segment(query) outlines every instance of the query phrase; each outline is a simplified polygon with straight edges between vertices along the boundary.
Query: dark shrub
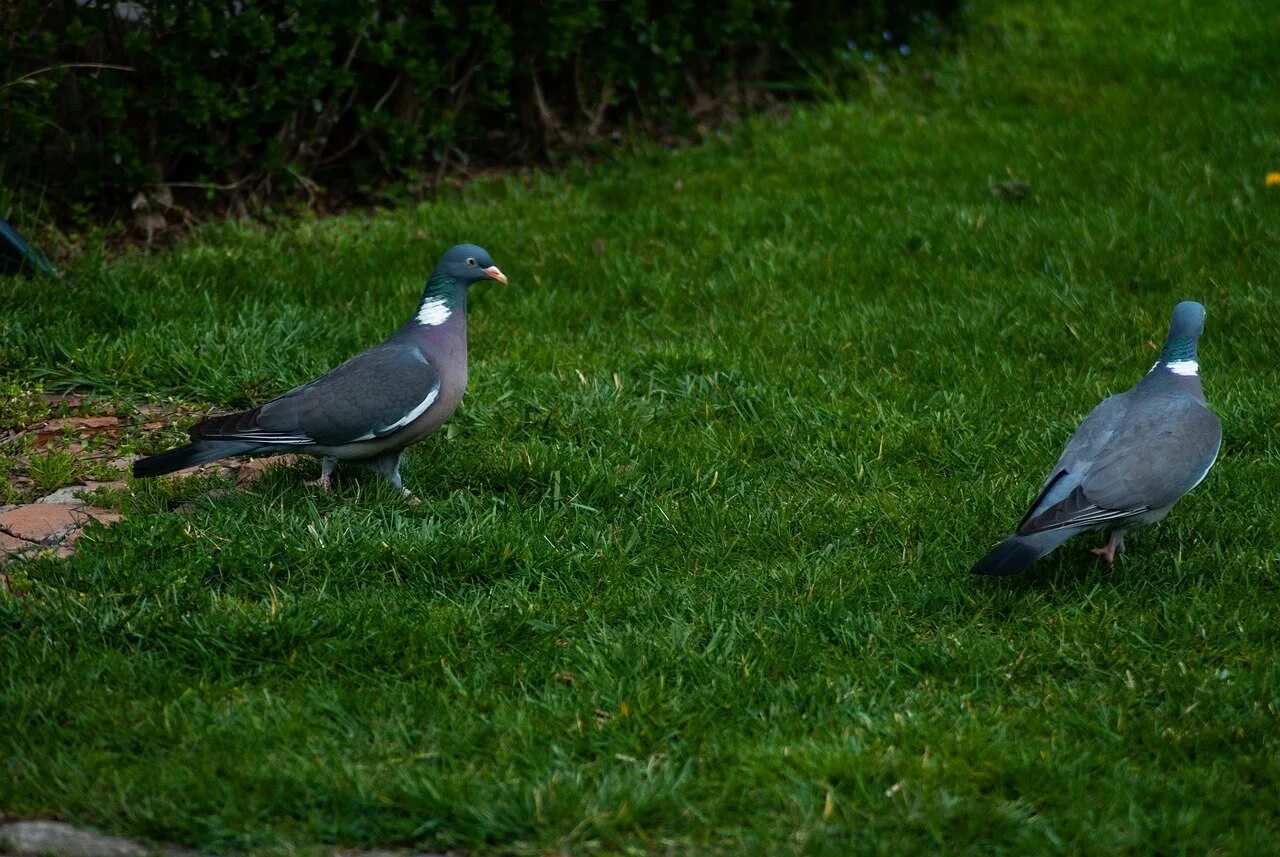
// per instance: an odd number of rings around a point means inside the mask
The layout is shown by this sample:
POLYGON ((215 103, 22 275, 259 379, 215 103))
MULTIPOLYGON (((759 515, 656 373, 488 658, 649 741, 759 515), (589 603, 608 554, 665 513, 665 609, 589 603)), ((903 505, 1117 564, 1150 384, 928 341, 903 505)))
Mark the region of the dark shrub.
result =
POLYGON ((0 183, 99 208, 119 205, 137 191, 166 183, 201 183, 248 197, 335 183, 354 190, 391 179, 423 179, 451 164, 477 160, 525 161, 585 145, 625 123, 681 125, 697 107, 750 105, 763 84, 804 80, 850 50, 850 42, 872 32, 877 50, 894 51, 908 34, 942 22, 957 0, 664 0, 545 0, 541 2, 410 2, 406 0, 137 0, 0 0, 0 183))

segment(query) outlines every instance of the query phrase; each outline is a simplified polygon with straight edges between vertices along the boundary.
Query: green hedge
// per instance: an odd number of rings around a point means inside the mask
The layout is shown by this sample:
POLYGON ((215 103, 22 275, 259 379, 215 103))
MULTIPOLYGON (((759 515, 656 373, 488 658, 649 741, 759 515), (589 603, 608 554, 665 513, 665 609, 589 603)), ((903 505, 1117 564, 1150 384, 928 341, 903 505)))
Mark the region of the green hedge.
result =
POLYGON ((391 181, 420 182, 458 163, 532 161, 603 138, 629 124, 681 123, 694 106, 750 103, 759 83, 801 82, 838 64, 867 61, 855 42, 872 33, 873 62, 947 20, 958 0, 666 0, 544 0, 540 2, 409 2, 405 0, 143 0, 139 2, 0 0, 0 185, 98 209, 121 205, 138 191, 166 183, 204 184, 208 193, 257 197, 334 184, 360 191, 391 181))

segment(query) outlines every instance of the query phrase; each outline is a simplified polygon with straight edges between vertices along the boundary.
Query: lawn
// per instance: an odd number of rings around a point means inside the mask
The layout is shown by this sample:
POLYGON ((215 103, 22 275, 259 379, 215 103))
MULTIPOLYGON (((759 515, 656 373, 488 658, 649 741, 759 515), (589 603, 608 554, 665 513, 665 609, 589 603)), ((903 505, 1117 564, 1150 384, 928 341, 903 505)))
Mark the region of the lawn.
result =
POLYGON ((166 254, 84 259, 69 289, 28 282, 0 285, 0 352, 10 381, 137 401, 157 396, 228 408, 254 403, 323 371, 406 320, 436 255, 459 239, 483 243, 512 281, 472 292, 470 391, 453 421, 409 456, 404 477, 425 502, 410 508, 377 481, 348 475, 329 496, 310 486, 316 462, 275 469, 249 490, 226 492, 215 477, 140 483, 117 499, 126 521, 88 534, 71 560, 39 559, 14 571, 18 595, 0 599, 0 808, 216 851, 292 852, 332 844, 527 854, 1274 853, 1280 832, 1280 599, 1278 285, 1280 190, 1262 182, 1280 163, 1280 5, 1270 2, 977 1, 956 52, 891 68, 848 99, 746 124, 717 142, 675 153, 643 149, 562 175, 484 180, 426 206, 269 228, 211 227, 166 254), (1132 537, 1114 572, 1095 562, 1085 536, 1013 582, 971 578, 967 567, 1014 526, 1075 424, 1100 398, 1132 385, 1152 363, 1174 302, 1189 297, 1209 307, 1201 358, 1206 394, 1225 425, 1217 468, 1163 523, 1132 537))

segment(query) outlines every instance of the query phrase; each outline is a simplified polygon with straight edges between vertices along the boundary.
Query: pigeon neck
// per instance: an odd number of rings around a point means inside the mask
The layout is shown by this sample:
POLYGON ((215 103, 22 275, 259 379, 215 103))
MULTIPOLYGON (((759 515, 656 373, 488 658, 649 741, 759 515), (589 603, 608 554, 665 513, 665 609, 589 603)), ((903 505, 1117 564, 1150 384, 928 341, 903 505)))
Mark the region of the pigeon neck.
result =
POLYGON ((1190 393, 1203 401, 1203 394, 1199 374, 1197 337, 1184 335, 1182 336, 1171 336, 1167 339, 1159 359, 1153 366, 1144 380, 1148 384, 1163 387, 1167 387, 1190 393))
POLYGON ((1188 363, 1195 364, 1198 359, 1197 345, 1198 347, 1197 337, 1188 335, 1171 335, 1166 341, 1161 356, 1161 362, 1168 363, 1188 363))
POLYGON ((412 328, 430 329, 451 328, 465 320, 466 306, 466 289, 464 284, 449 275, 437 272, 433 272, 426 285, 417 311, 408 325, 412 328))

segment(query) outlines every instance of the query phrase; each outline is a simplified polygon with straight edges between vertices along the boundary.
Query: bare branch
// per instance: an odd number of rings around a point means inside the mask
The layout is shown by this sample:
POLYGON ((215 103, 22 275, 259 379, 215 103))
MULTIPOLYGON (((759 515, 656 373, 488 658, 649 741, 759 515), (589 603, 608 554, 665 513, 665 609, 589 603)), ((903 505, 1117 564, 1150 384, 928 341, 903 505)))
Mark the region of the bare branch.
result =
POLYGON ((28 73, 12 81, 0 85, 0 89, 2 89, 25 82, 36 76, 53 71, 71 68, 88 68, 118 70, 132 72, 137 70, 135 68, 120 65, 101 63, 77 62, 75 63, 67 63, 44 67, 28 73))

